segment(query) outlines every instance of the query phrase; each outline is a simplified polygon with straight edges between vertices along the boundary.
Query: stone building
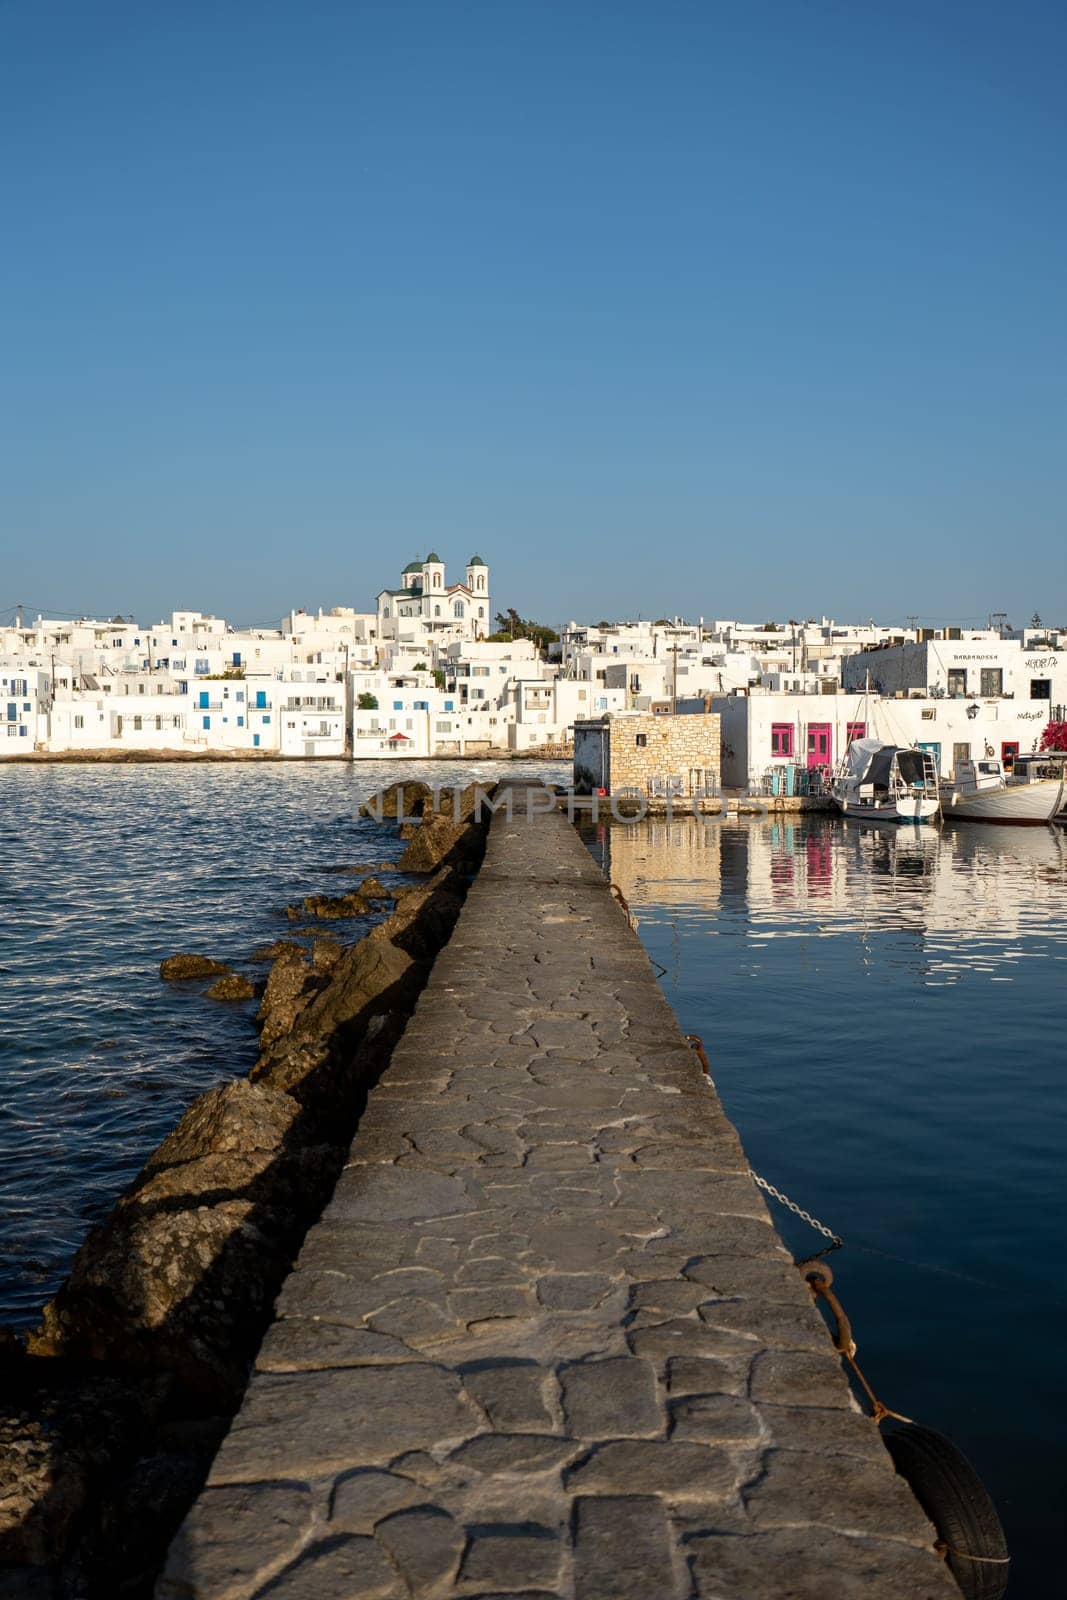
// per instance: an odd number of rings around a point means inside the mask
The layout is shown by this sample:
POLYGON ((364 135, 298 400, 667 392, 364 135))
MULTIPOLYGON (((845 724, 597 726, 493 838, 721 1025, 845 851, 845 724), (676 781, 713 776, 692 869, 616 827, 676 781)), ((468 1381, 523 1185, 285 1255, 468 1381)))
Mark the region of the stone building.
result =
POLYGON ((577 793, 634 791, 647 796, 692 796, 718 792, 720 777, 720 716, 714 712, 675 715, 640 712, 617 712, 595 720, 577 721, 574 727, 574 784, 577 793))

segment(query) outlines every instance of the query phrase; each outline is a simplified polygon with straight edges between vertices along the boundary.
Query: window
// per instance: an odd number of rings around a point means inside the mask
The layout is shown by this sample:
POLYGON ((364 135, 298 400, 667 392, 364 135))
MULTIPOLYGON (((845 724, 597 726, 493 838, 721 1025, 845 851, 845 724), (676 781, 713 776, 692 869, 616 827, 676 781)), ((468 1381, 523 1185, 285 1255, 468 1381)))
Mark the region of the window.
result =
POLYGON ((1051 700, 1052 679, 1032 679, 1030 686, 1030 698, 1038 700, 1051 700))
POLYGON ((454 701, 450 699, 446 699, 444 702, 444 710, 451 713, 454 709, 454 701))
POLYGON ((981 673, 981 685, 980 692, 982 697, 997 697, 1002 695, 1003 689, 1002 685, 1003 675, 1002 669, 996 668, 982 668, 981 673))
POLYGON ((866 736, 866 724, 861 722, 849 722, 847 725, 846 736, 846 747, 855 740, 861 739, 866 736))
POLYGON ((931 707, 929 708, 923 708, 921 712, 921 720, 926 721, 936 721, 936 708, 931 707))
POLYGON ((264 725, 269 725, 271 722, 271 717, 269 714, 263 716, 262 721, 264 725))
POLYGON ((963 763, 970 761, 971 749, 970 742, 958 742, 953 744, 953 770, 958 773, 963 763))
POLYGON ((133 717, 133 725, 134 731, 142 731, 143 725, 143 719, 139 714, 133 717))
POLYGON ((792 724, 774 723, 771 729, 771 755, 779 757, 791 757, 793 753, 793 740, 794 730, 792 724))
POLYGON ((210 730, 211 724, 211 720, 210 716, 206 715, 202 719, 202 725, 205 730, 210 730))
POLYGON ((395 710, 403 710, 403 700, 394 700, 392 708, 395 710))
POLYGON ((84 729, 84 715, 75 715, 73 721, 74 729, 84 729))
POLYGON ((454 602, 453 609, 454 618, 461 619, 465 616, 465 609, 463 600, 458 600, 454 602))
POLYGON ((948 670, 947 677, 947 692, 949 697, 958 698, 966 698, 967 688, 967 672, 965 668, 957 668, 948 670))
POLYGON ((647 748, 648 738, 647 734, 641 733, 635 736, 635 743, 638 748, 647 748))
POLYGON ((236 721, 238 727, 243 727, 245 724, 245 720, 243 715, 237 717, 236 721))

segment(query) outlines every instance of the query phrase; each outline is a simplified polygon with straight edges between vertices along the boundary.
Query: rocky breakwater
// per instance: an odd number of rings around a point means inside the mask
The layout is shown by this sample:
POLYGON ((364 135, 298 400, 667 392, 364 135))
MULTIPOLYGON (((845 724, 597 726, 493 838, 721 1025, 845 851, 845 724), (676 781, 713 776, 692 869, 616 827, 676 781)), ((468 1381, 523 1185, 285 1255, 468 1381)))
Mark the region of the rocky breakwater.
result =
MULTIPOLYGON (((369 1090, 385 1066, 441 946, 447 941, 484 850, 486 823, 476 817, 474 788, 435 810, 429 791, 410 793, 417 819, 396 867, 419 880, 396 889, 392 911, 357 942, 282 940, 270 949, 270 976, 257 985, 210 957, 182 955, 165 961, 160 976, 172 981, 215 980, 207 994, 226 999, 260 991, 258 1056, 247 1078, 228 1080, 197 1098, 77 1254, 68 1281, 45 1309, 41 1325, 26 1339, 0 1336, 0 1597, 59 1600, 147 1596, 170 1538, 199 1488, 243 1391, 277 1293, 306 1232, 330 1199, 369 1090)), ((394 897, 373 877, 360 884, 345 915, 361 914, 394 897)), ((309 918, 339 914, 313 897, 302 908, 309 918)), ((400 822, 394 790, 376 802, 400 822)))

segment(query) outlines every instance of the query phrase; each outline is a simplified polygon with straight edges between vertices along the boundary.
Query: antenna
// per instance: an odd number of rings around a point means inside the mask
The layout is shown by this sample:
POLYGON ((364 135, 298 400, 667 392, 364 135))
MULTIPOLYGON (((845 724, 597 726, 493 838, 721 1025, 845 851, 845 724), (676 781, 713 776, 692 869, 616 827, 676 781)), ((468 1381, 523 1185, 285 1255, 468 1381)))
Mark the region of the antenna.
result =
POLYGON ((1003 638, 1004 631, 1004 627, 1007 617, 1007 613, 1003 611, 996 611, 991 614, 990 623, 991 629, 995 623, 1001 638, 1003 638))

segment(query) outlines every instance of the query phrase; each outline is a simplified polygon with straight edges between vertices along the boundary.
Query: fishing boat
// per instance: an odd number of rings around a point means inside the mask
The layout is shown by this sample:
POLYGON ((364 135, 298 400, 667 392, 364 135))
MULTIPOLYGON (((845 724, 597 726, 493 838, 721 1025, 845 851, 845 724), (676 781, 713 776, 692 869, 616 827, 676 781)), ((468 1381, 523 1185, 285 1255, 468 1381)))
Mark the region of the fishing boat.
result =
POLYGON ((864 820, 920 823, 931 820, 939 814, 941 805, 936 765, 930 752, 918 747, 905 747, 869 738, 852 739, 845 760, 833 777, 830 796, 843 815, 864 820))
POLYGON ((1017 757, 1009 774, 995 758, 958 763, 954 779, 942 783, 941 798, 944 815, 950 819, 1014 825, 1044 825, 1052 822, 1064 801, 1065 775, 1063 762, 1055 763, 1040 755, 1017 757))

